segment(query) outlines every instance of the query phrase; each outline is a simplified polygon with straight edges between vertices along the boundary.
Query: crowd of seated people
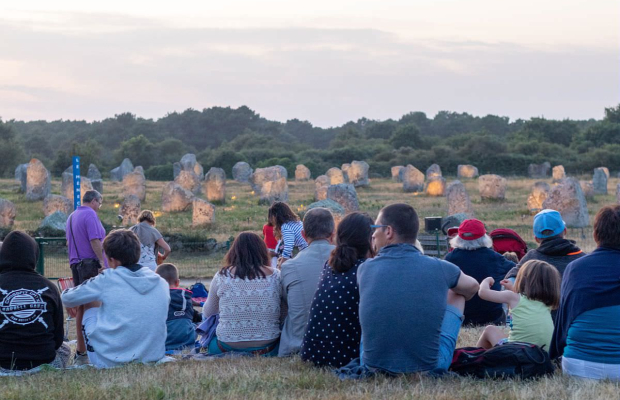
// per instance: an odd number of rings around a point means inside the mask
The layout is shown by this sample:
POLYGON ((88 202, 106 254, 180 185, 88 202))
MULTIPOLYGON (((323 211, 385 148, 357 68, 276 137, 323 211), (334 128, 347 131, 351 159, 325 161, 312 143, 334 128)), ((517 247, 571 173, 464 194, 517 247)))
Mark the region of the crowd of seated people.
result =
POLYGON ((211 335, 201 350, 214 357, 228 353, 269 357, 296 355, 318 367, 339 368, 354 374, 375 373, 397 374, 448 370, 462 325, 486 325, 477 345, 486 349, 512 342, 534 343, 559 360, 565 374, 584 378, 620 380, 620 205, 603 207, 595 217, 593 235, 598 248, 587 256, 566 237, 566 227, 558 211, 544 210, 534 218, 533 232, 541 247, 529 251, 517 265, 493 250, 484 222, 473 219, 463 221, 451 243, 454 250, 443 259, 426 256, 416 243, 420 217, 409 204, 393 204, 382 208, 374 222, 366 213, 352 212, 336 226, 330 210, 319 208, 307 211, 302 222, 292 215, 288 206, 280 202, 269 211, 276 238, 285 243, 274 267, 265 240, 253 232, 238 233, 212 283, 201 314, 192 308, 191 292, 179 287, 179 272, 173 264, 160 264, 156 270, 140 264, 141 244, 137 234, 124 228, 111 231, 102 242, 108 268, 85 275, 82 283, 60 293, 54 284, 35 271, 39 248, 28 234, 16 230, 7 235, 0 249, 0 370, 28 370, 47 363, 62 369, 70 364, 70 348, 64 340, 63 307, 84 306, 82 329, 91 365, 104 369, 132 362, 157 362, 172 350, 195 350, 197 321, 215 317, 211 335), (512 316, 506 328, 506 314, 512 316))

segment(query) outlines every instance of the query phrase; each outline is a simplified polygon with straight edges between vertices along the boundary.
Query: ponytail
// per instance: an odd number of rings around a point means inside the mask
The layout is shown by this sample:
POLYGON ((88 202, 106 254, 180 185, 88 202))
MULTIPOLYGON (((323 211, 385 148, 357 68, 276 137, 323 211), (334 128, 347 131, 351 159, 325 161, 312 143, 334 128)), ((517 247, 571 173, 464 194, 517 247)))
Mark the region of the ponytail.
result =
POLYGON ((357 261, 359 257, 356 248, 345 244, 341 244, 332 250, 328 263, 331 267, 334 272, 344 273, 353 267, 357 261))

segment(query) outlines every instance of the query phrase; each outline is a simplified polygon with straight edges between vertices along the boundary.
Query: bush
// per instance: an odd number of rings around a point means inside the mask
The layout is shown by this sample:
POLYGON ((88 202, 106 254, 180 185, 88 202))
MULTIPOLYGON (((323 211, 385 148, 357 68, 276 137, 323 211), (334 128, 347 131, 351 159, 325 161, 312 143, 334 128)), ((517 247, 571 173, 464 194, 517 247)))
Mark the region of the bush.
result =
POLYGON ((173 166, 170 162, 169 164, 153 166, 149 168, 145 171, 145 175, 148 180, 161 181, 172 181, 174 178, 173 170, 173 166))

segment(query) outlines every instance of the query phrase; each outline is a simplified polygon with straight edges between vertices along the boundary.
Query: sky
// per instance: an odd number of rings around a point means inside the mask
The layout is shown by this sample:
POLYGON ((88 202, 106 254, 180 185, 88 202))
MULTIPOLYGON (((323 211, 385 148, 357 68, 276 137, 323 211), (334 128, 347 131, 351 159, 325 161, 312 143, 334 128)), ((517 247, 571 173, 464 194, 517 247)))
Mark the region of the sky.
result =
POLYGON ((442 110, 518 118, 583 119, 603 117, 604 108, 620 104, 620 2, 616 0, 522 0, 518 2, 482 0, 316 0, 305 2, 285 0, 167 1, 108 0, 104 2, 64 0, 20 2, 0 2, 0 117, 5 120, 101 120, 127 111, 145 118, 160 118, 171 112, 220 106, 236 108, 244 104, 266 118, 283 122, 295 118, 323 127, 336 126, 364 117, 377 120, 396 119, 411 111, 425 111, 430 118, 442 110))

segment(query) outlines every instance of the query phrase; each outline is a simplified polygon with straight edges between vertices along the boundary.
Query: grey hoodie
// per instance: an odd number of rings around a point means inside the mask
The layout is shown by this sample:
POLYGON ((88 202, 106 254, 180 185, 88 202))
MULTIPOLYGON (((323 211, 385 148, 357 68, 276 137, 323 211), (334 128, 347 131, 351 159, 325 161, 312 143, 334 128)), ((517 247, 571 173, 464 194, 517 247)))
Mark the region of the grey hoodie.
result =
POLYGON ((166 323, 170 298, 168 283, 145 266, 133 272, 124 266, 113 269, 108 269, 96 277, 89 280, 74 288, 65 290, 62 294, 62 300, 66 307, 73 307, 93 301, 103 302, 98 312, 96 328, 88 338, 98 357, 97 367, 106 368, 133 361, 148 362, 158 361, 165 356, 166 323))

